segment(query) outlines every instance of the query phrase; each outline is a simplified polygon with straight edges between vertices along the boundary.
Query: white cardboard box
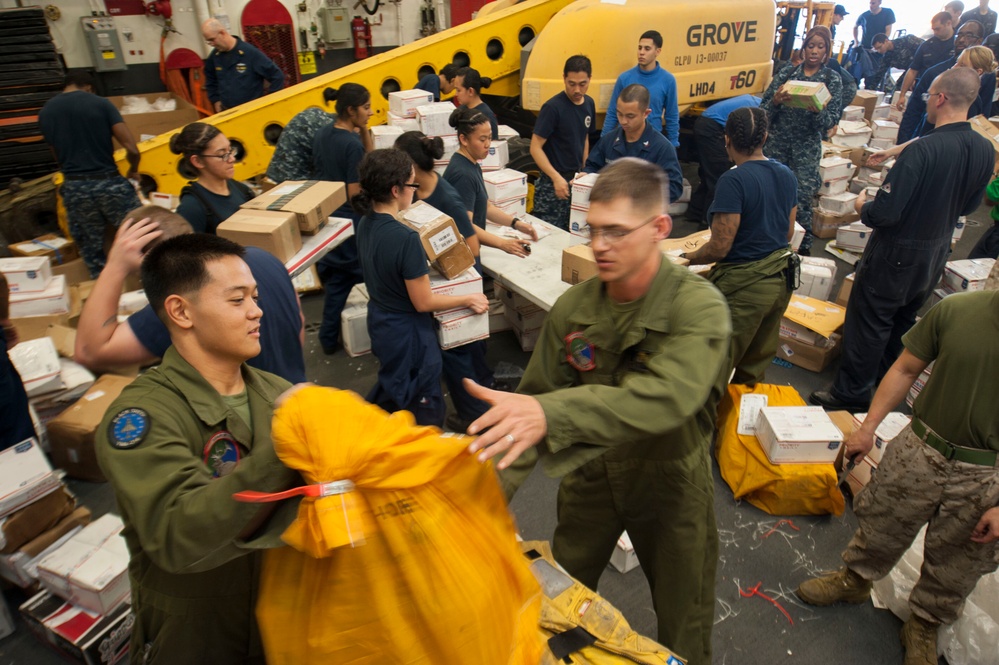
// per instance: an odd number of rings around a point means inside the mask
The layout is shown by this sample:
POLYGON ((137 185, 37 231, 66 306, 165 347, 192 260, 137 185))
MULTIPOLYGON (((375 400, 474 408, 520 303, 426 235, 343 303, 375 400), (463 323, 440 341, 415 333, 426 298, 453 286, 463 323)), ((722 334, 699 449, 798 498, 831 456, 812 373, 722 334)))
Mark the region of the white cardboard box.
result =
POLYGON ((891 106, 887 104, 878 104, 874 109, 872 116, 872 120, 885 120, 889 119, 890 112, 891 110, 891 106))
POLYGON ((498 140, 509 140, 519 138, 519 134, 516 130, 509 126, 501 124, 499 124, 497 128, 498 132, 498 140))
POLYGON ((890 139, 894 141, 898 135, 899 125, 891 120, 885 119, 873 120, 872 127, 872 139, 890 139))
POLYGON ((127 571, 129 559, 127 547, 121 533, 124 524, 117 515, 107 514, 88 525, 56 551, 48 555, 38 563, 39 579, 44 587, 75 604, 99 614, 106 614, 129 598, 130 588, 127 571))
POLYGON ((421 131, 428 136, 435 136, 456 135, 456 128, 450 126, 449 121, 451 115, 457 108, 450 102, 439 102, 420 106, 415 112, 421 131))
POLYGON ((836 132, 830 140, 832 144, 848 147, 861 147, 866 145, 870 139, 873 131, 863 122, 841 121, 838 126, 836 132))
POLYGON ((392 148, 396 139, 405 132, 401 127, 389 125, 377 125, 370 127, 373 140, 373 147, 376 149, 385 149, 392 148))
POLYGON ((420 131, 420 125, 416 117, 409 117, 389 112, 387 114, 387 125, 401 128, 404 132, 411 131, 420 131))
MULTIPOLYGON (((911 422, 911 417, 900 412, 890 412, 884 419, 875 431, 875 440, 874 445, 867 456, 876 464, 880 463, 886 448, 911 422)), ((854 424, 859 428, 867 417, 866 412, 853 415, 854 424)))
POLYGON ((586 210, 589 206, 589 199, 592 188, 600 174, 594 173, 588 173, 577 176, 573 181, 571 188, 571 205, 580 209, 586 210))
POLYGON ((527 197, 527 178, 526 174, 510 169, 505 168, 500 170, 483 174, 489 201, 498 201, 520 196, 527 197))
POLYGON ((820 197, 819 202, 819 207, 835 215, 846 215, 854 212, 854 203, 859 196, 850 192, 841 192, 843 193, 820 197))
POLYGON ((769 460, 774 464, 791 463, 834 463, 843 440, 843 435, 821 407, 806 406, 772 407, 761 408, 757 423, 756 435, 769 460))
POLYGON ((793 251, 798 251, 805 235, 805 230, 799 223, 795 221, 793 235, 790 243, 793 251))
POLYGON ((874 148, 878 150, 886 150, 891 148, 896 145, 894 138, 872 138, 870 142, 870 147, 874 148))
POLYGON ((849 190, 850 182, 850 177, 843 177, 832 180, 824 181, 820 186, 818 193, 820 196, 829 195, 833 195, 845 192, 849 190))
POLYGON ((56 274, 51 280, 44 290, 35 292, 12 293, 10 297, 9 314, 11 318, 64 314, 70 311, 70 299, 65 276, 56 274))
POLYGON ((970 259, 951 261, 947 262, 944 273, 942 283, 944 287, 954 292, 973 291, 979 291, 984 290, 985 283, 995 263, 995 259, 988 258, 984 259, 970 259))
POLYGON ((388 99, 389 103, 389 111, 394 114, 405 117, 415 117, 417 107, 434 103, 433 97, 432 93, 422 90, 417 90, 403 90, 389 93, 388 99))
POLYGON ((803 262, 800 268, 800 285, 796 292, 800 295, 808 296, 820 300, 828 300, 833 284, 835 275, 834 271, 825 266, 807 264, 803 262))
POLYGON ((39 256, 37 257, 22 257, 0 258, 0 272, 6 277, 10 293, 35 293, 45 291, 52 279, 51 264, 49 256, 39 256))
POLYGON ((843 110, 841 120, 852 121, 863 121, 865 114, 865 108, 862 106, 847 105, 843 110))
POLYGON ((5 516, 31 503, 41 497, 57 489, 61 483, 59 476, 54 473, 51 466, 36 440, 32 438, 0 451, 0 516, 5 516))
POLYGON ((573 206, 570 207, 569 228, 570 233, 582 237, 589 238, 589 229, 587 221, 588 210, 579 208, 573 206))
POLYGON ((855 170, 855 166, 851 160, 842 157, 830 156, 820 160, 819 165, 819 173, 820 179, 824 182, 846 177, 848 178, 853 176, 855 170))
POLYGON ((61 367, 58 352, 51 337, 41 337, 36 339, 23 341, 10 349, 8 353, 11 362, 17 370, 26 391, 29 397, 57 390, 62 388, 61 373, 61 367))
POLYGON ((488 338, 489 334, 489 312, 484 312, 478 315, 468 308, 459 308, 433 313, 438 324, 438 338, 442 349, 451 349, 475 341, 488 338))
POLYGON ((454 279, 448 279, 440 274, 435 270, 431 270, 429 277, 432 292, 438 295, 449 296, 458 296, 475 294, 483 292, 482 278, 474 267, 469 269, 454 279))
POLYGON ((488 156, 484 159, 479 161, 481 168, 485 171, 494 171, 505 168, 509 160, 509 149, 507 141, 503 140, 491 141, 488 156))
POLYGON ((621 573, 627 573, 640 565, 632 543, 627 531, 621 533, 611 557, 610 564, 621 573))
POLYGON ((837 229, 836 238, 836 245, 841 249, 858 252, 863 252, 871 236, 873 229, 864 225, 861 221, 857 221, 837 229))
POLYGON ((362 356, 371 352, 371 343, 367 325, 367 310, 369 298, 366 285, 362 283, 354 286, 341 313, 341 337, 346 353, 352 357, 362 356))
POLYGON ((526 207, 527 200, 526 197, 513 197, 515 198, 492 202, 495 206, 503 211, 516 217, 523 217, 527 214, 526 207))

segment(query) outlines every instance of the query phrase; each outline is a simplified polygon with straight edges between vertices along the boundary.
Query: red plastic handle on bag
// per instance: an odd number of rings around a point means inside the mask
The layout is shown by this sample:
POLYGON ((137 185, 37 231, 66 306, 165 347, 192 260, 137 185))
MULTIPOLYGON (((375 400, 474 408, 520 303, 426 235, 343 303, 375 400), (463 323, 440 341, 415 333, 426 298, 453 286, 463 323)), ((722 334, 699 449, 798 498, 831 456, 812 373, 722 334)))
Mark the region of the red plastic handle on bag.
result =
POLYGON ((261 503, 277 501, 296 496, 319 497, 327 497, 348 492, 354 490, 354 484, 348 480, 342 480, 296 487, 282 492, 270 493, 248 490, 241 491, 233 494, 234 499, 241 502, 256 503, 261 503))

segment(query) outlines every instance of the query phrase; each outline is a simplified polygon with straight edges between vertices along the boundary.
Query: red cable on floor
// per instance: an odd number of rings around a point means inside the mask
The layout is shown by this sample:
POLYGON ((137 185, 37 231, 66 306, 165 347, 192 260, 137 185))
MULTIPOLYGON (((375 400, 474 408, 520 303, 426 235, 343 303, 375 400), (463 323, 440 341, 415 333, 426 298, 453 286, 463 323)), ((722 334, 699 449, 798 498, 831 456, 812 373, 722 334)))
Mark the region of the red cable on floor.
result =
POLYGON ((791 625, 794 625, 793 619, 787 611, 783 608, 781 604, 761 591, 760 589, 762 582, 759 583, 747 591, 743 591, 740 587, 739 591, 741 596, 745 598, 756 596, 760 597, 769 602, 773 605, 787 618, 791 625))

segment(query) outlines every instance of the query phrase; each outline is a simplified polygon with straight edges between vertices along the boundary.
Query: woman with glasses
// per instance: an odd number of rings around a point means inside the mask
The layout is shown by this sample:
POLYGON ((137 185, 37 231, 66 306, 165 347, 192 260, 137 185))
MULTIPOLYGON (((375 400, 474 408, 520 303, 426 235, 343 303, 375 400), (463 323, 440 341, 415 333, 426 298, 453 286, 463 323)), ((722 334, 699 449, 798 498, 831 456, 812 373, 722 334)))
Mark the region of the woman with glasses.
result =
POLYGON ((363 158, 359 168, 359 192, 350 201, 360 218, 356 234, 359 257, 369 295, 367 324, 373 353, 379 361, 378 381, 366 399, 389 412, 407 410, 414 414, 417 424, 443 427, 445 406, 441 389, 442 357, 434 326, 433 312, 467 306, 478 314, 487 311, 488 303, 484 293, 448 297, 433 293, 430 286, 427 258, 417 232, 397 221, 398 214, 410 206, 419 187, 411 158, 399 149, 374 150, 363 158))
POLYGON ((171 136, 169 146, 173 153, 181 155, 181 163, 197 174, 196 179, 181 190, 180 203, 176 211, 190 223, 195 232, 214 234, 218 225, 237 212, 242 204, 253 198, 253 194, 247 186, 234 179, 235 153, 227 137, 215 126, 196 121, 186 126, 178 133, 171 136))

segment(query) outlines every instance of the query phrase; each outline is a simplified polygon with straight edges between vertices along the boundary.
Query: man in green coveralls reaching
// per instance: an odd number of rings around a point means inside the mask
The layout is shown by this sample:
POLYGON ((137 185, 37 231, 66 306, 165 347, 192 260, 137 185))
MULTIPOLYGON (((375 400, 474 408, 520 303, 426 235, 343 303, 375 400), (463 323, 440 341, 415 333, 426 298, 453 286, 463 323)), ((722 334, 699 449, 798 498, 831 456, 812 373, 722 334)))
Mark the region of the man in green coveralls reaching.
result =
POLYGON ((670 234, 668 178, 658 166, 636 158, 621 158, 605 168, 592 189, 588 219, 599 276, 567 290, 550 312, 517 394, 501 393, 468 382, 470 393, 494 406, 468 428, 471 434, 483 433, 470 445, 482 461, 500 454, 499 470, 508 494, 515 492, 539 457, 546 474, 564 477, 558 493, 558 521, 553 542, 554 557, 577 579, 594 590, 622 531, 627 529, 651 588, 658 619, 658 640, 696 665, 710 665, 717 547, 710 454, 721 372, 726 371, 731 324, 725 298, 709 283, 664 259, 657 243, 670 234))
POLYGON ((106 412, 95 443, 98 461, 114 489, 130 554, 131 604, 135 617, 130 646, 131 662, 236 664, 264 662, 255 616, 260 548, 281 546, 280 535, 295 516, 296 501, 287 501, 271 509, 234 501, 231 494, 246 489, 280 491, 301 483, 296 473, 283 466, 275 455, 269 432, 275 399, 291 385, 282 378, 249 367, 244 362, 260 353, 260 308, 256 305, 257 288, 239 245, 214 235, 188 234, 166 240, 149 251, 142 265, 142 281, 151 304, 169 330, 172 342, 161 363, 128 386, 106 412))

